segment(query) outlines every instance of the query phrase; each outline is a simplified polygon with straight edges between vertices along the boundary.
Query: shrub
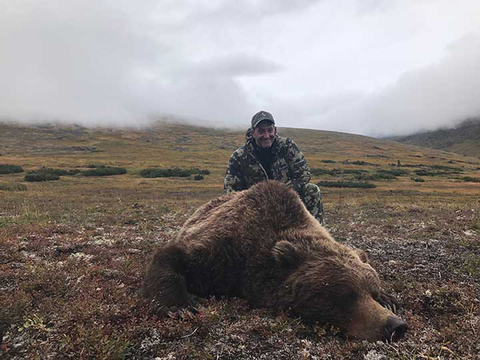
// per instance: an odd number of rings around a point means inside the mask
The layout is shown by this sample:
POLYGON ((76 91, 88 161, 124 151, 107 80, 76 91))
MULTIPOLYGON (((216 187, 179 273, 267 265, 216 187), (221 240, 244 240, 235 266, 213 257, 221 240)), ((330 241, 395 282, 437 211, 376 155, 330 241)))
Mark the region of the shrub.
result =
POLYGON ((411 179, 412 181, 419 182, 425 182, 425 180, 423 178, 419 177, 412 176, 411 179))
POLYGON ((195 168, 193 169, 182 169, 178 168, 168 169, 158 169, 151 168, 145 169, 140 171, 140 176, 147 178, 170 177, 189 177, 195 174, 200 175, 206 175, 210 174, 210 170, 203 170, 195 168))
POLYGON ((340 173, 349 174, 360 174, 369 172, 367 170, 353 169, 334 169, 334 171, 336 171, 340 173))
POLYGON ((320 181, 320 182, 316 184, 321 187, 328 187, 349 188, 376 188, 376 185, 370 183, 364 182, 360 182, 340 181, 336 182, 332 181, 320 181))
POLYGON ((202 180, 204 179, 203 175, 198 174, 194 176, 193 179, 196 180, 202 180))
POLYGON ((0 174, 7 174, 20 173, 24 171, 21 166, 5 164, 0 164, 0 174))
POLYGON ((32 174, 36 173, 47 174, 58 176, 72 176, 77 174, 81 172, 81 171, 77 169, 71 170, 58 169, 43 167, 42 167, 37 170, 28 172, 28 174, 32 174))
POLYGON ((415 170, 415 174, 419 176, 438 176, 447 175, 450 173, 446 172, 440 172, 424 170, 415 170))
POLYGON ((468 182, 480 182, 480 178, 476 178, 468 176, 464 176, 466 177, 461 177, 460 179, 465 181, 468 182))
POLYGON ((352 162, 351 163, 351 164, 356 165, 364 166, 369 165, 375 165, 375 164, 363 161, 354 161, 352 162))
POLYGON ((432 164, 431 169, 436 170, 443 170, 447 172, 463 172, 463 169, 458 167, 454 167, 442 165, 433 165, 432 164))
POLYGON ((210 171, 206 169, 202 169, 194 168, 190 170, 192 173, 193 174, 197 173, 195 174, 209 175, 210 173, 210 171))
POLYGON ((18 183, 0 183, 0 191, 24 191, 28 189, 26 185, 18 183))
POLYGON ((26 175, 25 176, 24 180, 27 182, 37 182, 48 181, 59 180, 60 178, 59 176, 50 174, 48 173, 37 173, 33 172, 26 175))
POLYGON ((358 175, 368 173, 368 171, 366 170, 354 169, 339 169, 337 168, 330 170, 318 168, 312 168, 311 170, 311 174, 317 176, 326 175, 335 176, 339 176, 343 174, 356 174, 358 175))
POLYGON ((408 170, 398 169, 381 169, 376 171, 379 173, 385 174, 389 174, 395 176, 399 176, 406 175, 410 173, 408 170))
POLYGON ((325 160, 320 160, 321 163, 336 163, 336 161, 332 160, 327 160, 329 159, 325 160))
POLYGON ((317 176, 326 175, 330 175, 334 176, 334 170, 330 170, 318 168, 312 168, 311 170, 311 174, 317 176))
POLYGON ((100 167, 92 168, 92 169, 81 172, 82 177, 83 176, 108 176, 126 174, 127 170, 124 168, 117 167, 99 166, 100 167))
POLYGON ((363 173, 355 175, 354 177, 356 180, 371 181, 391 180, 397 179, 396 178, 396 176, 386 173, 380 173, 376 172, 378 173, 368 174, 363 174, 363 173))

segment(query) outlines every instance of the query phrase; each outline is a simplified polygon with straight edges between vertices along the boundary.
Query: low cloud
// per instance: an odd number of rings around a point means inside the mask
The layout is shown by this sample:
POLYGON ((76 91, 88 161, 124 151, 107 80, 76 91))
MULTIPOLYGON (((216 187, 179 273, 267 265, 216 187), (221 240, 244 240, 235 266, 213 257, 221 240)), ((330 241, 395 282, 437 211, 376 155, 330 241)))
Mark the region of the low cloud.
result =
POLYGON ((347 101, 334 110, 321 115, 326 123, 333 122, 345 131, 375 135, 406 135, 414 132, 432 130, 442 127, 454 126, 466 118, 480 116, 480 81, 480 66, 480 34, 470 34, 448 47, 446 56, 435 64, 405 73, 395 83, 380 90, 369 94, 360 94, 350 102, 347 101))
POLYGON ((162 116, 173 116, 196 124, 246 128, 252 115, 260 109, 271 110, 280 126, 313 128, 376 135, 406 134, 455 124, 465 118, 480 115, 479 96, 480 28, 471 15, 480 12, 480 2, 467 0, 458 4, 445 0, 392 1, 382 0, 346 0, 341 8, 332 0, 277 1, 182 0, 167 2, 147 0, 137 5, 124 0, 43 1, 22 0, 5 2, 0 13, 0 119, 27 122, 57 121, 92 126, 142 126, 162 116))

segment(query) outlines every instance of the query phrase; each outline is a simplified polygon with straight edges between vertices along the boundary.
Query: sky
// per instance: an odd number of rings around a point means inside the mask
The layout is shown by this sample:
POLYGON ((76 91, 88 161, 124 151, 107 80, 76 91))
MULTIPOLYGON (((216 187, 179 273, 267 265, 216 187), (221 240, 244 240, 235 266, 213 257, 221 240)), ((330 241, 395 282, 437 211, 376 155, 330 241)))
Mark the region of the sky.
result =
POLYGON ((121 0, 0 0, 0 120, 28 123, 50 122, 73 123, 85 126, 146 126, 162 117, 198 125, 247 129, 254 113, 265 109, 273 114, 277 126, 329 130, 373 136, 403 135, 454 126, 466 118, 480 116, 480 0, 144 0, 137 2, 121 0))

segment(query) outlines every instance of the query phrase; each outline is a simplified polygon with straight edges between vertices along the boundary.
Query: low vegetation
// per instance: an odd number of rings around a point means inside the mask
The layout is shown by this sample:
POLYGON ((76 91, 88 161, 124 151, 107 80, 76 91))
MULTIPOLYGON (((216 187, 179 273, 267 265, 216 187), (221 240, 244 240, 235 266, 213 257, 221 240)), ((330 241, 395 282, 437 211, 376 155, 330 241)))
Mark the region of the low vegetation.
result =
POLYGON ((476 178, 468 176, 464 176, 466 177, 461 177, 460 179, 467 182, 480 182, 480 178, 476 178))
POLYGON ((9 182, 11 183, 0 183, 0 191, 25 191, 28 189, 26 185, 19 183, 15 183, 9 182))
POLYGON ((422 178, 418 176, 412 176, 411 179, 412 181, 417 182, 424 182, 426 181, 422 178))
MULTIPOLYGON (((364 360, 477 359, 480 352, 480 261, 480 207, 477 184, 447 176, 426 177, 422 183, 413 170, 448 171, 435 167, 462 163, 462 176, 477 178, 480 160, 369 138, 307 130, 281 130, 296 141, 304 152, 312 169, 338 170, 313 176, 312 182, 323 180, 348 181, 355 175, 381 173, 385 170, 403 170, 409 173, 386 173, 397 177, 388 181, 375 181, 376 188, 322 187, 327 230, 340 242, 366 251, 385 284, 385 289, 401 303, 400 316, 410 324, 406 336, 397 343, 372 343, 346 338, 334 327, 307 323, 285 313, 273 313, 267 309, 252 309, 242 299, 215 297, 199 300, 197 313, 182 311, 162 319, 151 315, 139 292, 146 269, 156 248, 174 239, 183 223, 203 203, 222 194, 225 165, 232 151, 244 142, 244 133, 165 124, 147 131, 86 129, 52 127, 32 128, 0 125, 0 143, 2 147, 2 162, 35 171, 39 168, 87 170, 88 164, 111 164, 129 170, 122 176, 104 177, 100 182, 91 177, 60 175, 65 181, 23 184, 24 174, 14 173, 0 175, 0 358, 8 360, 27 359, 233 359, 341 359, 364 360), (137 169, 174 169, 179 163, 184 169, 209 168, 211 175, 196 173, 187 177, 147 179, 139 176, 137 169), (347 164, 346 159, 363 159, 374 155, 376 166, 347 164), (96 147, 104 151, 77 151, 75 147, 96 147), (407 166, 395 167, 388 164, 398 159, 407 166), (194 175, 204 175, 203 181, 191 181, 194 175), (222 151, 220 144, 229 144, 222 151)), ((91 165, 88 169, 95 169, 103 165, 91 165)))
POLYGON ((24 180, 24 181, 29 182, 39 182, 50 181, 59 180, 60 176, 48 173, 44 173, 40 172, 39 173, 33 172, 25 175, 24 180))
POLYGON ((41 174, 57 176, 73 176, 77 174, 81 173, 81 171, 77 169, 72 170, 68 170, 56 168, 41 167, 38 170, 30 171, 26 174, 41 174))
POLYGON ((342 181, 319 181, 317 185, 321 187, 343 188, 376 188, 376 185, 371 183, 364 182, 342 181))
POLYGON ((173 177, 189 177, 193 175, 197 175, 193 178, 196 180, 202 180, 199 178, 195 178, 201 175, 206 175, 210 174, 210 170, 202 170, 197 168, 189 169, 174 168, 162 169, 154 168, 145 169, 140 171, 140 176, 147 178, 173 177))
POLYGON ((0 174, 9 174, 20 173, 24 171, 22 167, 17 165, 4 164, 0 164, 0 174))
POLYGON ((100 166, 87 170, 81 172, 81 175, 84 176, 90 177, 91 176, 106 176, 119 175, 126 174, 127 170, 125 168, 117 167, 103 166, 100 166))

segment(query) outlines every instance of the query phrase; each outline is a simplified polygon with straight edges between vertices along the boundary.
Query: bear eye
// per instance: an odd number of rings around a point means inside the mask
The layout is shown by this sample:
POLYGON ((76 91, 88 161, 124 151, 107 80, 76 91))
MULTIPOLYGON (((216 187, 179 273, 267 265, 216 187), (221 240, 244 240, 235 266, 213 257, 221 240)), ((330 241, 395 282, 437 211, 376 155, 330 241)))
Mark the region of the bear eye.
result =
POLYGON ((359 298, 359 294, 355 291, 354 290, 343 293, 337 300, 338 302, 337 304, 341 307, 346 308, 350 308, 352 304, 353 303, 359 298))

